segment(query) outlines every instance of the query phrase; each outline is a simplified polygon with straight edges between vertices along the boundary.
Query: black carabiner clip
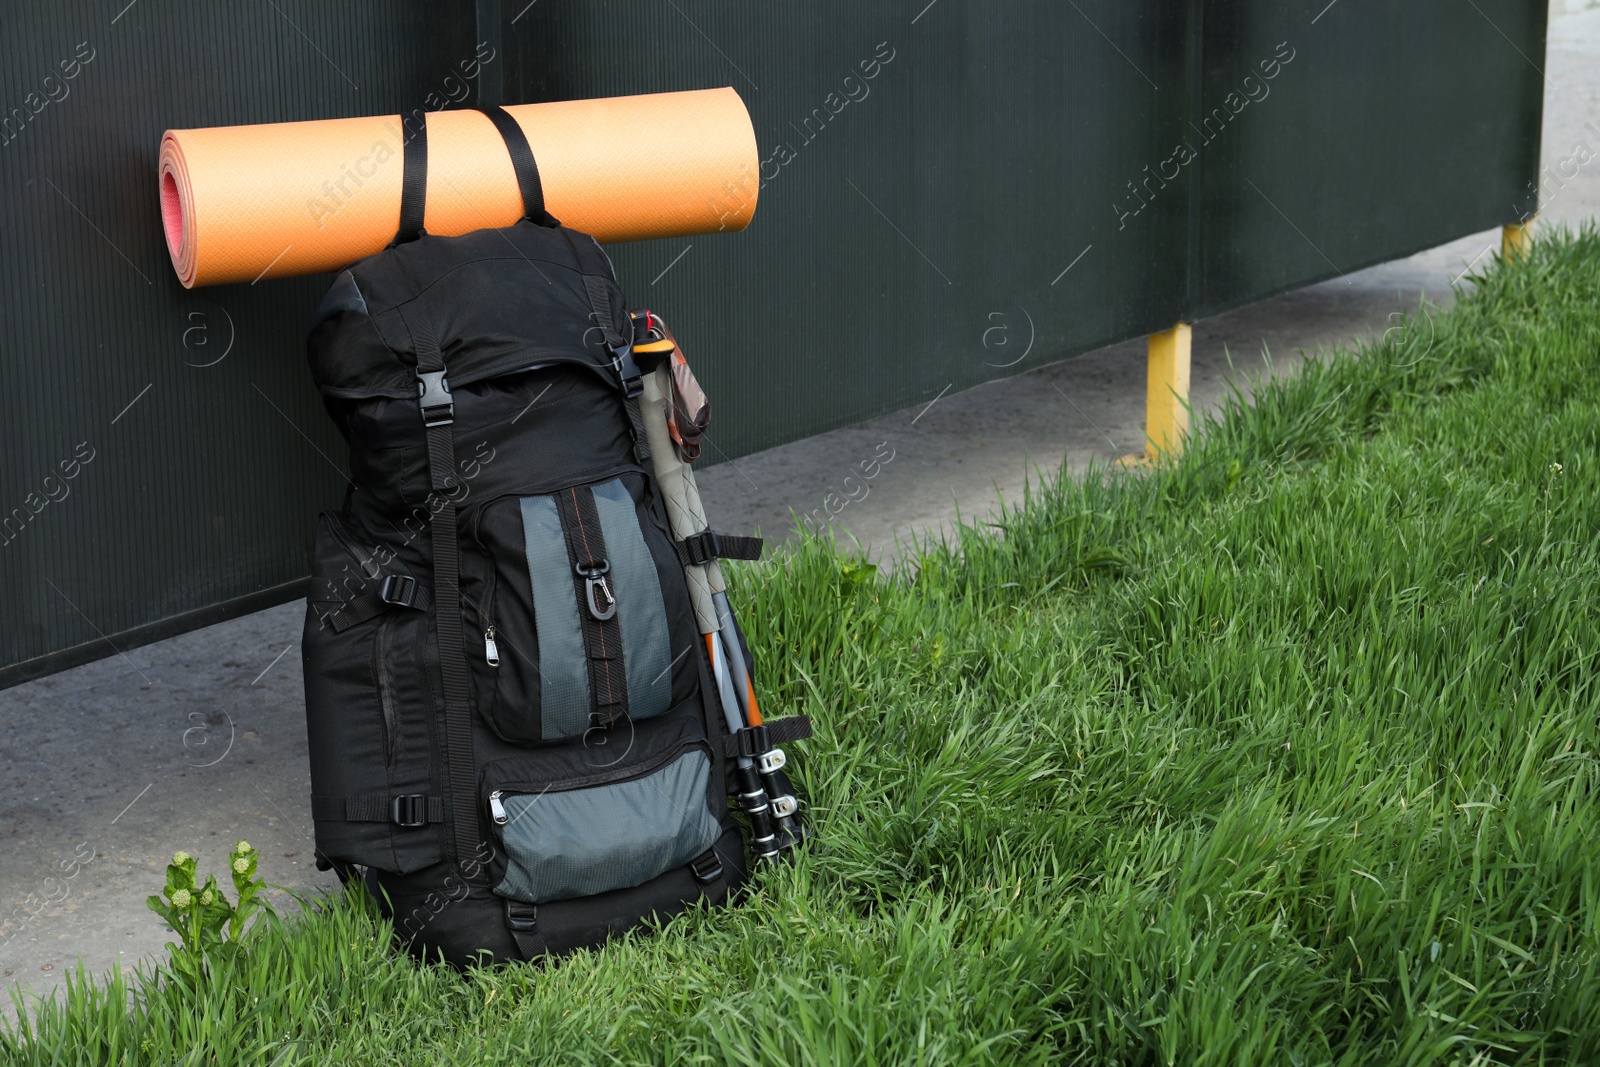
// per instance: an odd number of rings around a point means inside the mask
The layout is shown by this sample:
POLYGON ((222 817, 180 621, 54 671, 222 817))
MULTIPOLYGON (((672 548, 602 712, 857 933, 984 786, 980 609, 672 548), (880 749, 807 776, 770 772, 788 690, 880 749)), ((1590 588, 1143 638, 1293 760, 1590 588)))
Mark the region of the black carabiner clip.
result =
POLYGON ((591 615, 598 621, 608 621, 616 615, 616 598, 610 589, 605 577, 610 569, 608 560, 601 560, 597 562, 579 563, 575 565, 575 572, 585 580, 586 605, 591 615), (603 595, 605 604, 603 608, 596 593, 603 595))

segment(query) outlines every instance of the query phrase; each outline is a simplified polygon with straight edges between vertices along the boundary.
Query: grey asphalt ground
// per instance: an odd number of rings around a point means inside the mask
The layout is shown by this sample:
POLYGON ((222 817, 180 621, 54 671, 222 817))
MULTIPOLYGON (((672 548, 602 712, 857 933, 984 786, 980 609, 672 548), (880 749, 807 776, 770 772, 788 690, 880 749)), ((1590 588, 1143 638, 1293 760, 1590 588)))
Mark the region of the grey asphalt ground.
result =
MULTIPOLYGON (((242 836, 261 848, 266 879, 301 890, 330 888, 334 880, 313 871, 299 635, 304 605, 290 604, 141 648, 0 693, 0 985, 48 995, 79 962, 92 974, 159 955, 168 936, 143 899, 159 888, 168 856, 183 848, 220 875, 227 849, 242 836)), ((940 399, 931 406, 903 411, 701 471, 708 512, 721 529, 779 534, 791 527, 791 513, 818 510, 862 460, 893 453, 861 497, 837 514, 841 536, 856 538, 868 555, 892 561, 897 540, 946 527, 955 514, 980 518, 999 496, 1015 501, 1027 480, 1066 463, 1072 470, 1143 449, 1144 342, 1135 340, 940 399)), ((1499 247, 1495 230, 1205 320, 1194 326, 1192 400, 1197 411, 1214 408, 1229 387, 1267 369, 1284 374, 1317 352, 1386 330, 1422 301, 1448 305, 1452 280, 1499 247)), ((1543 153, 1552 174, 1543 191, 1543 221, 1572 222, 1600 214, 1600 162, 1588 162, 1566 179, 1557 170, 1582 145, 1600 155, 1600 7, 1560 0, 1552 8, 1543 153)))

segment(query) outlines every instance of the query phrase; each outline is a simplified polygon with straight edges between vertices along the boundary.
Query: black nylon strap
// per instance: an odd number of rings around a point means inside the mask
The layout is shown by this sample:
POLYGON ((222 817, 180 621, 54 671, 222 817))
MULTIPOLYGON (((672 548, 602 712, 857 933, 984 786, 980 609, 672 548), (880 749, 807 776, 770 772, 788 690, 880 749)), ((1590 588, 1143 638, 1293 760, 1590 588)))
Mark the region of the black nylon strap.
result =
MULTIPOLYGON (((445 706, 445 764, 451 817, 449 821, 461 870, 478 872, 468 879, 474 884, 487 885, 487 871, 473 857, 481 855, 484 842, 477 812, 469 672, 464 653, 463 617, 460 603, 457 510, 451 494, 458 489, 452 423, 444 422, 426 427, 430 488, 440 498, 430 520, 436 629, 445 706)), ((402 306, 401 317, 412 337, 419 375, 445 371, 445 363, 427 312, 413 306, 409 312, 402 306)))
POLYGON ((751 730, 765 729, 767 747, 804 739, 813 736, 812 724, 808 716, 799 715, 764 722, 762 727, 748 728, 736 734, 725 736, 722 740, 724 757, 731 759, 758 754, 750 752, 741 752, 741 734, 749 734, 751 730))
POLYGON ((550 954, 543 935, 535 931, 529 931, 511 930, 510 932, 525 962, 531 961, 535 959, 550 954))
POLYGON ((403 143, 403 181, 399 221, 396 235, 391 246, 411 242, 423 234, 426 195, 428 147, 427 142, 426 113, 419 108, 415 113, 416 127, 405 136, 403 143))
POLYGON ((479 109, 494 125, 505 143, 515 171, 524 207, 524 219, 550 228, 561 224, 546 211, 541 180, 535 158, 525 134, 514 118, 500 106, 492 106, 479 109))
POLYGON ((612 311, 609 289, 604 279, 591 274, 585 273, 583 277, 585 288, 591 304, 596 324, 600 327, 607 347, 618 348, 631 344, 631 339, 626 337, 620 332, 612 311))
POLYGON ((624 397, 624 405, 630 426, 630 433, 633 439, 636 456, 641 465, 646 465, 650 462, 652 453, 648 443, 647 434, 640 408, 640 400, 636 397, 624 397))
POLYGON ((525 962, 549 953, 547 942, 537 928, 537 906, 507 899, 505 903, 506 925, 525 962))
MULTIPOLYGON (((640 371, 631 354, 633 329, 631 321, 627 322, 628 334, 622 333, 613 313, 610 288, 607 284, 610 268, 604 276, 588 272, 595 260, 580 250, 583 246, 571 237, 568 231, 562 229, 584 274, 583 279, 595 323, 600 328, 606 347, 613 355, 636 456, 640 464, 649 467, 651 452, 640 406, 639 396, 642 390, 639 379, 640 371)), ((595 256, 603 255, 589 239, 595 256)))
POLYGON ((631 349, 634 336, 634 324, 628 314, 619 322, 614 313, 611 297, 616 278, 609 260, 591 236, 562 229, 562 235, 566 240, 582 276, 595 324, 601 329, 605 344, 610 350, 631 349))
MULTIPOLYGON (((388 823, 394 821, 395 801, 402 798, 379 795, 353 796, 326 796, 312 795, 311 802, 313 819, 320 821, 370 822, 388 823)), ((426 822, 431 824, 444 822, 444 807, 442 799, 437 797, 425 797, 426 822)))
MULTIPOLYGON (((627 713, 628 691, 619 624, 615 616, 605 620, 598 619, 590 609, 588 582, 576 566, 609 562, 606 545, 592 491, 586 487, 575 487, 556 494, 556 504, 566 542, 568 558, 575 564, 573 578, 583 642, 588 663, 590 688, 594 703, 590 721, 594 727, 608 728, 627 713)), ((615 576, 606 574, 606 582, 614 581, 615 576)))
POLYGON ((715 559, 760 560, 764 543, 761 537, 731 535, 711 530, 706 530, 674 543, 674 551, 684 566, 700 565, 715 559))
POLYGON ((384 599, 381 590, 371 591, 346 603, 344 607, 323 617, 325 622, 332 627, 335 633, 342 633, 351 627, 381 615, 394 608, 408 608, 424 612, 430 611, 432 599, 427 590, 417 586, 411 604, 403 604, 384 599))
MULTIPOLYGON (((616 281, 615 273, 611 261, 592 236, 575 231, 563 230, 563 235, 572 251, 580 272, 585 275, 591 275, 616 281)), ((632 339, 632 327, 630 322, 628 336, 632 339)))

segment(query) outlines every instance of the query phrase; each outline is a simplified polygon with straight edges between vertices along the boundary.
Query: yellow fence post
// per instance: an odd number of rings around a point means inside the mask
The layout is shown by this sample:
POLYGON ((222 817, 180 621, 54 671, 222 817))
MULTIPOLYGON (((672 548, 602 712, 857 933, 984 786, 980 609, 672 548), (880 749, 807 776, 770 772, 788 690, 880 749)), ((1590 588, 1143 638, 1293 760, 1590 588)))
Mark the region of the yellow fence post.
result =
POLYGON ((1146 444, 1145 454, 1125 457, 1123 463, 1156 463, 1164 455, 1172 459, 1181 454, 1189 429, 1189 402, 1191 358, 1191 325, 1180 323, 1169 329, 1148 337, 1146 444))
POLYGON ((1527 255, 1532 243, 1532 231, 1537 215, 1533 214, 1518 223, 1505 225, 1502 229, 1502 258, 1508 261, 1524 259, 1527 255))

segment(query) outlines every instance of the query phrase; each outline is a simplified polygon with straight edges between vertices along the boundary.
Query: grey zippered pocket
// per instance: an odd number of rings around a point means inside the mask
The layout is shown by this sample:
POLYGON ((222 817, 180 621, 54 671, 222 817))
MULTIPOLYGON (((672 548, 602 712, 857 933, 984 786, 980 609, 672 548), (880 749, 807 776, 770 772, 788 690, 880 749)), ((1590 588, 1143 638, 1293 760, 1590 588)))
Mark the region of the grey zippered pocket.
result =
POLYGON ((667 532, 656 523, 641 475, 629 471, 543 495, 505 495, 481 504, 471 520, 471 555, 463 570, 463 598, 472 607, 466 622, 482 641, 468 643, 475 703, 484 722, 503 740, 526 745, 566 742, 594 730, 609 731, 622 722, 654 719, 688 696, 696 684, 694 652, 699 646, 682 570, 667 532))
POLYGON ((708 802, 712 768, 710 748, 704 740, 682 742, 650 762, 551 783, 507 781, 487 792, 486 810, 504 849, 506 869, 494 892, 525 903, 538 904, 636 886, 693 860, 714 845, 724 830, 708 802))

